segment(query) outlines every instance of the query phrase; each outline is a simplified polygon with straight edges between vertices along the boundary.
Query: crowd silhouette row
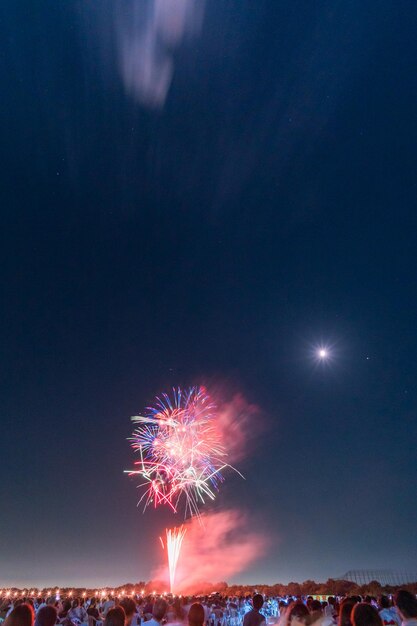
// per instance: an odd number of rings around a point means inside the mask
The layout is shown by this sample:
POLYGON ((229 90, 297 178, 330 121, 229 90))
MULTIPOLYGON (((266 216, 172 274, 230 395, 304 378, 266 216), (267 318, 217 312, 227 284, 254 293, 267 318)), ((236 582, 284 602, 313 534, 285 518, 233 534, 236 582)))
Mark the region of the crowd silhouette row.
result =
POLYGON ((148 596, 89 598, 21 598, 17 599, 3 598, 0 605, 0 619, 4 626, 200 626, 267 626, 274 623, 280 626, 310 626, 314 624, 321 626, 417 626, 417 597, 408 590, 400 590, 392 597, 384 595, 377 598, 366 596, 329 597, 324 601, 312 596, 304 597, 265 597, 259 593, 249 597, 233 597, 216 594, 202 597, 148 596))

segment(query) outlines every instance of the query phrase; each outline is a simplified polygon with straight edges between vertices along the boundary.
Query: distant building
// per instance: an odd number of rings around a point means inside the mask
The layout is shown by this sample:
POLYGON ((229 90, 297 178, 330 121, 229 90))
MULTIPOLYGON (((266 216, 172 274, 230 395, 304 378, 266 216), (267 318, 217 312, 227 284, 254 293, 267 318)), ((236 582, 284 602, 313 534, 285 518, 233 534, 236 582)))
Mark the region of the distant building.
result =
POLYGON ((377 581, 383 586, 389 585, 390 586, 396 586, 404 584, 417 582, 417 572, 404 572, 389 570, 350 570, 338 579, 345 580, 353 582, 359 585, 363 585, 368 584, 373 581, 377 581))

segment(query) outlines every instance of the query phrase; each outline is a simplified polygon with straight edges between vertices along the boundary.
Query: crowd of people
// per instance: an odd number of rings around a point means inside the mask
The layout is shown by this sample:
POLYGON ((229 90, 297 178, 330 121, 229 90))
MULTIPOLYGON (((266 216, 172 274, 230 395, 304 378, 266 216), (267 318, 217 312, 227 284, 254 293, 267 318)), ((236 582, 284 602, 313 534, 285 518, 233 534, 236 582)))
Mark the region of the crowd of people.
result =
POLYGON ((321 626, 417 626, 417 597, 407 590, 399 590, 394 597, 382 596, 378 598, 353 596, 342 598, 329 596, 325 602, 313 597, 265 597, 259 594, 249 597, 223 597, 218 594, 203 597, 147 596, 88 598, 23 598, 15 599, 3 598, 0 607, 0 619, 4 622, 3 626, 202 626, 266 626, 271 623, 280 626, 310 626, 314 624, 321 626))

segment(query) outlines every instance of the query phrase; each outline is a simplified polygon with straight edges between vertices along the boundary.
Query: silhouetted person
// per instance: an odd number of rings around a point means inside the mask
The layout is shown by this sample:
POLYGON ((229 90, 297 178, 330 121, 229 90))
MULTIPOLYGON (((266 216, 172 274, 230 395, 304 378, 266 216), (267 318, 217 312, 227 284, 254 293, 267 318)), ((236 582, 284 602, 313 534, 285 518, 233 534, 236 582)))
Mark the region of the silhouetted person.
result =
POLYGON ((294 602, 290 605, 286 614, 287 618, 287 622, 288 626, 290 626, 292 621, 296 621, 305 623, 310 614, 308 609, 306 605, 300 600, 294 602))
POLYGON ((100 617, 100 616, 95 599, 92 599, 90 605, 87 610, 87 614, 89 618, 91 617, 93 621, 93 623, 101 618, 100 617))
POLYGON ((32 606, 26 603, 22 603, 15 607, 5 621, 5 626, 33 626, 34 622, 34 612, 32 606))
POLYGON ((102 612, 103 616, 106 616, 109 610, 115 607, 115 602, 113 597, 111 596, 110 595, 106 601, 105 601, 103 605, 102 612))
POLYGON ((162 598, 158 598, 154 603, 152 609, 152 618, 146 622, 147 626, 159 626, 164 618, 167 611, 168 606, 166 601, 162 598))
POLYGON ((55 626, 57 619, 57 609, 51 605, 47 605, 38 610, 35 622, 35 626, 55 626))
POLYGON ((349 597, 341 601, 340 608, 338 619, 338 626, 352 626, 351 617, 352 612, 353 608, 357 603, 357 599, 349 597))
POLYGON ((379 613, 384 626, 401 626, 401 618, 396 608, 392 606, 392 604, 388 596, 383 595, 378 599, 379 613))
POLYGON ((117 606, 108 610, 104 623, 104 626, 125 626, 126 615, 124 610, 121 606, 117 606))
POLYGON ((59 619, 61 620, 65 618, 67 618, 68 614, 71 609, 71 604, 69 600, 64 600, 62 604, 62 609, 58 614, 59 619))
POLYGON ((260 624, 265 623, 265 617, 260 612, 264 602, 262 594, 254 594, 252 601, 253 609, 245 614, 243 622, 243 626, 260 626, 260 624))
POLYGON ((351 621, 353 626, 383 626, 381 618, 376 608, 370 604, 363 602, 355 605, 352 610, 351 617, 351 621))
POLYGON ((174 600, 173 607, 175 614, 175 621, 177 622, 181 622, 184 620, 185 616, 185 612, 183 608, 182 604, 179 598, 175 598, 174 600))
POLYGON ((83 606, 80 605, 80 601, 78 599, 74 599, 72 605, 72 606, 67 616, 71 621, 78 621, 82 623, 87 621, 87 613, 83 606))
POLYGON ((395 596, 395 604, 400 614, 402 621, 403 626, 417 626, 417 600, 415 596, 411 593, 405 590, 399 590, 395 596))
POLYGON ((311 599, 310 603, 307 605, 310 611, 310 616, 309 622, 310 624, 314 624, 318 620, 323 618, 323 610, 321 604, 322 603, 318 600, 311 599))
POLYGON ((136 611, 136 605, 134 601, 130 598, 123 598, 120 602, 120 606, 124 609, 126 617, 125 625, 127 626, 131 626, 132 620, 136 611))
POLYGON ((192 604, 189 610, 188 615, 188 622, 189 626, 203 626, 205 619, 205 614, 204 607, 199 603, 197 602, 192 604))

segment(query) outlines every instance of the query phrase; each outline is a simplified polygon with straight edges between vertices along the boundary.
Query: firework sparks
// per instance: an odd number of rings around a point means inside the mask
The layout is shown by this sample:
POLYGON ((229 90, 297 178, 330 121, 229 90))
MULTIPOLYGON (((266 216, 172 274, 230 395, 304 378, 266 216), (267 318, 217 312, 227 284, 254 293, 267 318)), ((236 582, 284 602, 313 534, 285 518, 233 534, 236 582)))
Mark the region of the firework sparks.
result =
MULTIPOLYGON (((181 549, 182 544, 186 531, 186 527, 182 526, 180 528, 166 529, 166 547, 168 555, 168 560, 170 584, 170 593, 174 592, 176 570, 181 549)), ((165 547, 162 538, 160 538, 162 546, 165 547)))
MULTIPOLYGON (((230 468, 242 475, 227 462, 227 454, 219 426, 216 407, 203 387, 192 387, 187 390, 174 389, 171 398, 168 393, 156 398, 155 406, 147 408, 145 415, 131 418, 136 427, 131 438, 133 448, 139 455, 134 470, 126 471, 130 475, 139 475, 142 480, 137 487, 144 490, 137 505, 144 503, 144 511, 149 506, 167 505, 176 513, 180 504, 184 504, 184 516, 197 517, 201 523, 199 507, 208 499, 214 500, 215 495, 224 479, 222 473, 225 469, 230 468)), ((171 594, 174 589, 177 566, 186 529, 183 526, 166 530, 166 544, 171 594)), ((163 540, 160 536, 161 545, 165 548, 163 540)))
POLYGON ((143 480, 137 487, 145 489, 138 503, 144 503, 144 509, 152 504, 156 507, 162 504, 169 505, 175 513, 182 500, 185 506, 184 516, 199 515, 199 506, 208 499, 213 500, 220 484, 224 479, 222 473, 226 468, 234 468, 226 462, 227 455, 216 427, 216 407, 203 387, 193 387, 185 391, 178 389, 173 391, 172 398, 166 394, 156 400, 156 407, 149 407, 145 415, 132 417, 132 421, 137 425, 131 439, 134 450, 139 453, 140 459, 136 461, 134 470, 128 471, 130 475, 140 475, 143 480))

